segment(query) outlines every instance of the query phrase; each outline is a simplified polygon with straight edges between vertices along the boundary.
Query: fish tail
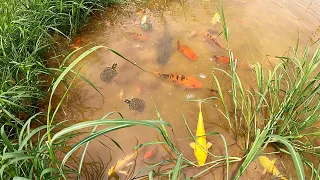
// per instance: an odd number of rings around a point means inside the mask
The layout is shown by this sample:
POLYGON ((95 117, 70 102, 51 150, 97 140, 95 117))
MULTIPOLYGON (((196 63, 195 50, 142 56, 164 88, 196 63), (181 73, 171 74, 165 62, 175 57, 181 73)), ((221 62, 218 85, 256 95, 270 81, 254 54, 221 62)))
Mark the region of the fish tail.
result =
POLYGON ((219 56, 215 55, 212 56, 217 62, 219 58, 219 56))

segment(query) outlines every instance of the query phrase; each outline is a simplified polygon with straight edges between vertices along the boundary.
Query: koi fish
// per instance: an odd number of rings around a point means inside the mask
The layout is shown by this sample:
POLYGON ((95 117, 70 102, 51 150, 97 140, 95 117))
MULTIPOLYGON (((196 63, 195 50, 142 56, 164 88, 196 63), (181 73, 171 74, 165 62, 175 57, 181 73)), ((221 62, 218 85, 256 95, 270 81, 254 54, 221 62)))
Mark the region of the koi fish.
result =
MULTIPOLYGON (((229 64, 230 60, 229 61, 229 57, 223 56, 219 56, 213 55, 215 56, 211 56, 215 59, 217 60, 215 61, 222 63, 229 64)), ((235 58, 236 60, 235 56, 233 60, 235 63, 235 58)))
POLYGON ((197 127, 196 134, 195 142, 190 143, 191 148, 195 149, 194 150, 194 154, 198 162, 198 166, 201 166, 205 164, 207 157, 208 150, 212 145, 212 143, 208 142, 207 144, 205 133, 203 118, 201 108, 201 102, 199 102, 199 114, 197 127))
POLYGON ((215 44, 220 47, 220 48, 224 50, 229 50, 227 49, 221 45, 222 44, 218 42, 216 38, 215 36, 214 38, 214 35, 207 31, 205 31, 204 33, 203 31, 203 36, 210 42, 215 44))
POLYGON ((144 159, 148 159, 152 157, 155 153, 155 148, 152 148, 152 149, 146 152, 145 151, 144 158, 144 159))
POLYGON ((134 39, 135 40, 144 42, 147 41, 147 37, 139 33, 133 32, 127 32, 127 35, 134 39))
POLYGON ((175 84, 180 86, 184 86, 186 88, 195 89, 199 89, 203 87, 202 83, 193 77, 189 76, 180 75, 172 73, 165 73, 153 72, 149 72, 156 76, 166 80, 171 81, 175 84))
POLYGON ((116 164, 109 169, 108 174, 109 176, 117 172, 123 174, 127 175, 127 171, 122 171, 122 169, 129 166, 133 164, 133 160, 137 157, 138 153, 138 151, 136 151, 127 156, 123 159, 122 160, 118 160, 116 164))
POLYGON ((212 22, 213 25, 216 25, 214 24, 220 23, 220 17, 219 13, 215 13, 215 14, 211 22, 212 22))
POLYGON ((264 174, 268 171, 269 172, 273 175, 277 177, 280 177, 280 180, 287 180, 286 178, 281 175, 279 171, 274 164, 275 164, 276 160, 277 159, 273 159, 272 162, 268 157, 264 156, 259 156, 259 161, 261 165, 264 169, 263 175, 264 174))
POLYGON ((178 50, 180 51, 191 60, 195 61, 197 58, 196 54, 188 47, 180 44, 179 39, 177 42, 178 50))

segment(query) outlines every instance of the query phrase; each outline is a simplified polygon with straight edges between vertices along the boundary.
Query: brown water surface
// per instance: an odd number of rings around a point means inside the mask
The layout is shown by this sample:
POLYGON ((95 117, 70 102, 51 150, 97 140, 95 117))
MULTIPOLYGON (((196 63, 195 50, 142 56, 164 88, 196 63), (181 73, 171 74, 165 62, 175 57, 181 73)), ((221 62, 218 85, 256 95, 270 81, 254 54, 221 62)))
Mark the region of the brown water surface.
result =
MULTIPOLYGON (((90 80, 102 93, 103 97, 91 87, 81 80, 76 82, 68 95, 60 113, 61 118, 70 120, 74 123, 98 119, 109 112, 118 111, 126 118, 135 120, 152 119, 157 119, 157 115, 152 99, 153 99, 163 119, 171 124, 174 131, 172 138, 187 159, 195 160, 192 150, 189 145, 190 140, 184 139, 190 137, 182 117, 182 111, 191 129, 195 130, 197 125, 198 109, 196 102, 186 102, 187 96, 195 96, 191 99, 200 99, 209 97, 215 94, 204 88, 212 88, 212 76, 213 68, 220 68, 230 72, 229 65, 213 61, 212 55, 227 56, 227 52, 216 45, 208 43, 201 34, 209 29, 217 35, 223 30, 221 24, 211 25, 211 19, 217 11, 217 5, 215 1, 203 0, 193 1, 152 1, 139 7, 130 4, 124 8, 113 8, 107 9, 107 13, 99 14, 80 32, 81 45, 96 44, 102 44, 112 48, 144 69, 167 73, 175 73, 194 77, 203 83, 204 89, 187 89, 162 80, 140 70, 116 55, 107 50, 99 50, 89 55, 83 62, 81 74, 90 80), (159 64, 157 60, 161 41, 164 33, 164 18, 167 23, 167 29, 172 38, 165 41, 172 44, 166 44, 171 52, 168 62, 159 64), (130 111, 128 105, 121 100, 118 95, 123 89, 125 99, 135 97, 143 99, 146 103, 146 107, 142 113, 130 111), (113 64, 117 63, 118 75, 112 83, 105 83, 100 78, 100 74, 104 68, 113 64), (177 40, 191 48, 197 55, 197 61, 191 61, 177 50, 177 40), (140 27, 140 19, 146 8, 153 26, 152 31, 142 31, 140 27), (140 42, 126 36, 126 32, 139 32, 148 38, 146 42, 140 42), (206 78, 201 78, 199 74, 205 74, 206 78), (141 92, 137 91, 138 86, 141 92)), ((306 0, 295 1, 287 0, 274 1, 264 0, 228 0, 223 2, 225 15, 230 37, 230 47, 238 61, 238 67, 237 71, 247 90, 253 86, 254 74, 242 64, 258 62, 262 63, 264 68, 270 68, 279 61, 274 56, 283 54, 295 46, 299 33, 301 46, 315 42, 320 36, 319 28, 320 22, 319 16, 320 1, 306 0)), ((207 104, 203 105, 203 109, 206 132, 216 131, 224 135, 228 144, 230 156, 243 157, 243 150, 236 144, 234 135, 227 129, 228 125, 227 121, 219 112, 215 106, 219 101, 211 100, 207 104)), ((157 141, 157 132, 151 128, 136 127, 128 129, 124 129, 107 134, 120 144, 126 154, 131 154, 133 147, 137 144, 136 139, 141 143, 152 141, 157 141)), ((107 171, 118 159, 122 159, 124 155, 109 138, 102 136, 89 145, 88 152, 94 160, 98 161, 98 157, 107 167, 107 171), (115 151, 110 151, 104 144, 115 151)), ((262 175, 263 170, 258 163, 252 163, 247 172, 243 175, 243 179, 272 179, 271 175, 262 175)), ((219 136, 208 136, 207 140, 213 143, 212 153, 219 155, 224 155, 223 144, 219 136)), ((295 172, 289 170, 292 166, 287 159, 281 158, 286 165, 276 162, 283 175, 295 178, 295 172)), ((199 179, 224 179, 225 170, 221 167, 213 170, 199 179)), ((162 147, 158 145, 154 159, 144 161, 148 163, 153 163, 170 156, 162 147)), ((231 87, 230 79, 214 70, 226 95, 231 87)), ((147 166, 143 161, 143 151, 138 157, 136 162, 135 171, 147 166)), ((189 177, 199 172, 204 168, 188 168, 186 172, 189 177)), ((217 39, 223 46, 227 45, 222 33, 217 39)), ((120 180, 126 177, 120 174, 120 180)))

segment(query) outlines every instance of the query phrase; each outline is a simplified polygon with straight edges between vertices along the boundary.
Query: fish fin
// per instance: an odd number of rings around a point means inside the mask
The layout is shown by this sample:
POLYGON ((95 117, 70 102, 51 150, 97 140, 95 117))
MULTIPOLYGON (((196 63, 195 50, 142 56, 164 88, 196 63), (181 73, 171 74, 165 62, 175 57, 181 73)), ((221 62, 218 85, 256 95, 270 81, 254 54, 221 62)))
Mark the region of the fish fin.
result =
POLYGON ((201 101, 198 101, 199 110, 201 113, 201 101))
POLYGON ((128 171, 118 171, 118 173, 126 175, 128 175, 127 172, 128 171))
POLYGON ((191 144, 190 142, 190 147, 193 149, 195 149, 195 143, 193 141, 191 144))
POLYGON ((207 149, 209 149, 212 145, 211 141, 210 143, 209 141, 207 144, 207 149))
POLYGON ((263 174, 266 174, 267 170, 268 169, 264 169, 263 174))
POLYGON ((278 158, 276 158, 272 160, 271 163, 273 165, 274 165, 277 159, 278 158))
POLYGON ((177 48, 179 51, 180 47, 180 43, 178 39, 177 41, 177 48))
POLYGON ((126 167, 127 167, 133 164, 135 162, 131 162, 127 164, 126 167))

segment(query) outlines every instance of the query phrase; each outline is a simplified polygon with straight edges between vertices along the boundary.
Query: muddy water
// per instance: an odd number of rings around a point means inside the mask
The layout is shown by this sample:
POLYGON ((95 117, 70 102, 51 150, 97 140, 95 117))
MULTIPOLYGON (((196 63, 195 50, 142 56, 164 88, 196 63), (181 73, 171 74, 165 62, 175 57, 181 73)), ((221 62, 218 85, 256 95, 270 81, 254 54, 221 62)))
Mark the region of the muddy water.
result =
MULTIPOLYGON (((155 2, 151 1, 139 7, 128 5, 125 9, 119 8, 108 9, 107 13, 97 15, 79 34, 82 46, 90 44, 102 44, 112 48, 144 69, 161 72, 182 74, 188 76, 193 76, 203 83, 204 89, 187 89, 162 80, 140 70, 107 50, 98 50, 87 57, 83 63, 81 73, 93 83, 103 95, 103 97, 87 84, 81 81, 76 82, 63 105, 60 117, 64 119, 71 119, 74 123, 98 119, 107 113, 113 111, 118 111, 126 118, 135 120, 150 119, 158 119, 153 102, 154 101, 163 119, 171 124, 174 131, 172 138, 187 159, 194 160, 193 151, 189 146, 190 140, 184 139, 190 137, 182 117, 183 112, 191 129, 196 129, 198 110, 196 102, 186 102, 187 97, 194 97, 190 99, 201 99, 215 95, 205 88, 213 88, 211 74, 214 68, 219 68, 229 71, 228 65, 214 61, 212 55, 226 56, 227 52, 215 45, 210 44, 202 37, 202 32, 209 29, 217 34, 222 31, 221 24, 211 25, 211 19, 216 11, 217 4, 212 1, 159 1, 155 2), (171 36, 172 43, 167 46, 172 51, 167 63, 158 63, 160 38, 164 36, 164 17, 167 23, 168 31, 171 36), (112 66, 113 62, 117 64, 118 75, 112 83, 105 83, 100 78, 100 74, 105 67, 112 66), (122 101, 126 98, 130 99, 134 97, 141 98, 146 102, 146 107, 142 113, 130 111, 128 105, 122 101), (177 50, 177 40, 191 48, 197 55, 197 61, 191 61, 177 50), (151 31, 142 31, 140 27, 140 19, 143 13, 150 15, 150 20, 153 26, 151 31), (147 42, 140 42, 126 35, 127 32, 138 32, 147 37, 147 42), (119 93, 122 89, 124 99, 120 100, 119 93), (144 13, 146 7, 150 10, 144 13)), ((246 88, 251 88, 254 75, 242 64, 247 63, 261 62, 265 68, 271 67, 279 61, 272 56, 283 54, 294 47, 299 34, 301 45, 315 42, 320 36, 319 29, 320 21, 319 17, 320 2, 307 0, 296 2, 287 0, 279 1, 261 1, 229 0, 223 2, 227 25, 229 29, 230 39, 230 46, 238 61, 238 72, 246 88)), ((219 114, 215 106, 219 102, 212 100, 203 107, 204 119, 207 132, 215 131, 224 135, 229 146, 229 153, 233 156, 241 157, 243 153, 242 148, 236 145, 234 136, 227 128, 228 124, 225 118, 219 114)), ((157 133, 149 128, 136 127, 129 129, 123 129, 107 135, 119 143, 126 154, 130 154, 134 146, 138 143, 157 140, 157 133)), ((119 159, 124 158, 123 154, 108 137, 103 136, 90 144, 88 151, 92 158, 87 158, 88 161, 101 159, 108 169, 119 159), (108 149, 105 145, 113 150, 108 149)), ((136 162, 135 171, 147 166, 144 162, 153 163, 170 156, 163 148, 156 147, 155 158, 143 160, 143 153, 154 147, 150 147, 141 151, 136 162)), ((243 175, 243 179, 259 179, 272 178, 272 176, 262 175, 262 170, 258 163, 253 163, 247 172, 243 175)), ((212 152, 217 155, 223 155, 224 150, 222 141, 216 136, 206 137, 213 145, 212 152)), ((199 178, 204 179, 223 179, 226 170, 220 167, 199 178)), ((215 71, 226 95, 231 87, 230 80, 224 75, 215 71)), ((284 159, 285 165, 277 163, 282 173, 287 176, 295 177, 295 172, 287 170, 293 167, 284 159)), ((189 177, 199 172, 204 168, 188 168, 186 172, 189 177)), ((225 47, 226 43, 222 35, 216 39, 225 47)), ((124 179, 125 175, 120 175, 120 179, 124 179)))

